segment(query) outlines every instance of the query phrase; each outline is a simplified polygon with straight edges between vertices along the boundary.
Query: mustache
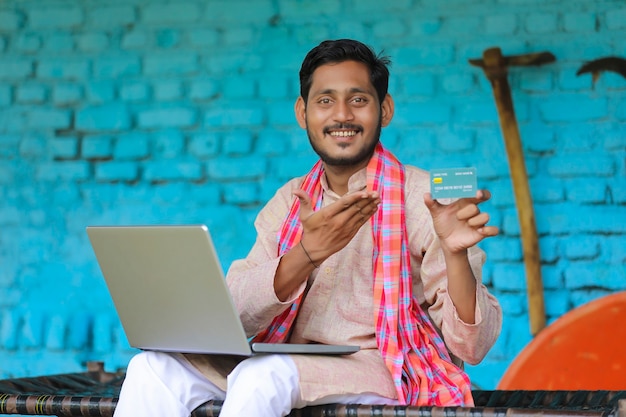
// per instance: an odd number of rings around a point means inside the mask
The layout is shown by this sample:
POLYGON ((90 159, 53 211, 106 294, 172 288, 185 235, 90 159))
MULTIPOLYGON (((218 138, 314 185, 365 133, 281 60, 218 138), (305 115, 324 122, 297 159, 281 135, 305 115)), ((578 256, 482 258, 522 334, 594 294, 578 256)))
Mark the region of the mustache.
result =
POLYGON ((363 129, 363 127, 359 125, 347 123, 340 123, 334 125, 328 126, 323 129, 323 134, 327 134, 332 130, 354 130, 360 133, 363 129))

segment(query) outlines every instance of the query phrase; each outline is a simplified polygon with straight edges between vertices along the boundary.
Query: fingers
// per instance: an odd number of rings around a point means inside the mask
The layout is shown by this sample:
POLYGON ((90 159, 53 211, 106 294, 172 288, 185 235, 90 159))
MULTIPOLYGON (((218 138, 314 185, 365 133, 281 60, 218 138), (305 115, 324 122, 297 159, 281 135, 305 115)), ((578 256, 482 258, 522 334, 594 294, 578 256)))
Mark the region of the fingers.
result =
POLYGON ((300 203, 300 209, 299 213, 300 219, 305 219, 309 217, 313 213, 313 209, 311 205, 311 200, 309 196, 303 189, 298 189, 293 192, 293 195, 299 199, 300 203))

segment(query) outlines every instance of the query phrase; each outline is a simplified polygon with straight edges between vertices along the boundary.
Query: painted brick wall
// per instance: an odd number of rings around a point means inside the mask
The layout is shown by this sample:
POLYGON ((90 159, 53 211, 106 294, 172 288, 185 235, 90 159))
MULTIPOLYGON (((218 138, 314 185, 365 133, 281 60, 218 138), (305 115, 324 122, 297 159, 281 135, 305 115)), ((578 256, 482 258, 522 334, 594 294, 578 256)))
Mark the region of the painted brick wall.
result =
POLYGON ((550 50, 558 61, 539 68, 513 68, 509 76, 522 135, 540 239, 547 315, 550 321, 599 296, 626 289, 626 179, 626 79, 606 72, 593 84, 590 76, 575 76, 584 61, 610 55, 626 56, 626 6, 622 0, 499 0, 381 1, 211 0, 155 1, 3 0, 0 9, 0 378, 82 370, 86 360, 104 360, 108 369, 124 368, 131 355, 84 231, 90 224, 206 223, 214 233, 224 268, 247 251, 255 239, 251 224, 260 207, 287 178, 304 173, 316 158, 294 120, 292 106, 298 92, 297 71, 305 52, 325 38, 355 37, 393 57, 391 90, 398 108, 392 125, 383 131, 383 141, 406 162, 426 168, 475 165, 482 185, 495 195, 487 208, 503 233, 483 244, 489 255, 484 279, 503 304, 505 318, 502 336, 483 363, 468 369, 476 385, 493 389, 510 362, 531 339, 519 226, 508 165, 489 83, 480 70, 467 64, 490 46, 500 46, 506 55, 550 50))

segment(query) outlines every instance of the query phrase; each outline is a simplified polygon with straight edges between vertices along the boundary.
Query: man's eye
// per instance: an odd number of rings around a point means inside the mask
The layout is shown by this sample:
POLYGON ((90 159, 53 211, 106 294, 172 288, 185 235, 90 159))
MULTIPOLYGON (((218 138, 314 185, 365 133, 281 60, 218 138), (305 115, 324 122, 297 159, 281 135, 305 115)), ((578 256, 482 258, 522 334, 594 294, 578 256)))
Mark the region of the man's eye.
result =
POLYGON ((328 104, 332 101, 328 98, 323 98, 319 100, 319 103, 324 104, 328 104))

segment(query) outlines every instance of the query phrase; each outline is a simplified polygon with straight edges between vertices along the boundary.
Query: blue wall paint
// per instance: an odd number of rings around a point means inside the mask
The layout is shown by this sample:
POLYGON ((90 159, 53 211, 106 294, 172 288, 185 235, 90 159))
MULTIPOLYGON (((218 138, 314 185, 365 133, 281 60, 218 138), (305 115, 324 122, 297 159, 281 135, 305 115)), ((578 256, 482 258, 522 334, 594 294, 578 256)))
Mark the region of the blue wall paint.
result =
POLYGON ((540 238, 547 313, 550 321, 599 296, 626 289, 626 221, 626 80, 612 73, 603 74, 594 87, 589 76, 576 77, 575 72, 585 61, 608 55, 626 56, 626 6, 623 1, 546 0, 451 0, 434 2, 361 0, 152 1, 146 0, 85 2, 74 0, 58 2, 5 0, 0 6, 0 336, 0 378, 82 370, 86 360, 104 360, 108 369, 123 368, 134 351, 129 349, 84 232, 86 224, 206 223, 213 231, 225 270, 235 258, 244 256, 254 240, 252 222, 260 207, 284 180, 304 173, 316 158, 293 117, 292 105, 298 92, 297 72, 304 53, 324 38, 355 37, 393 57, 391 90, 398 107, 394 122, 383 132, 383 141, 406 162, 424 167, 476 165, 482 186, 491 189, 494 196, 487 208, 503 234, 482 244, 489 254, 484 279, 503 304, 505 318, 502 336, 483 363, 468 368, 476 385, 493 389, 509 363, 531 339, 519 229, 508 165, 489 84, 480 70, 467 64, 490 46, 500 46, 506 55, 550 50, 558 61, 540 68, 512 68, 509 78, 522 134, 540 238))

